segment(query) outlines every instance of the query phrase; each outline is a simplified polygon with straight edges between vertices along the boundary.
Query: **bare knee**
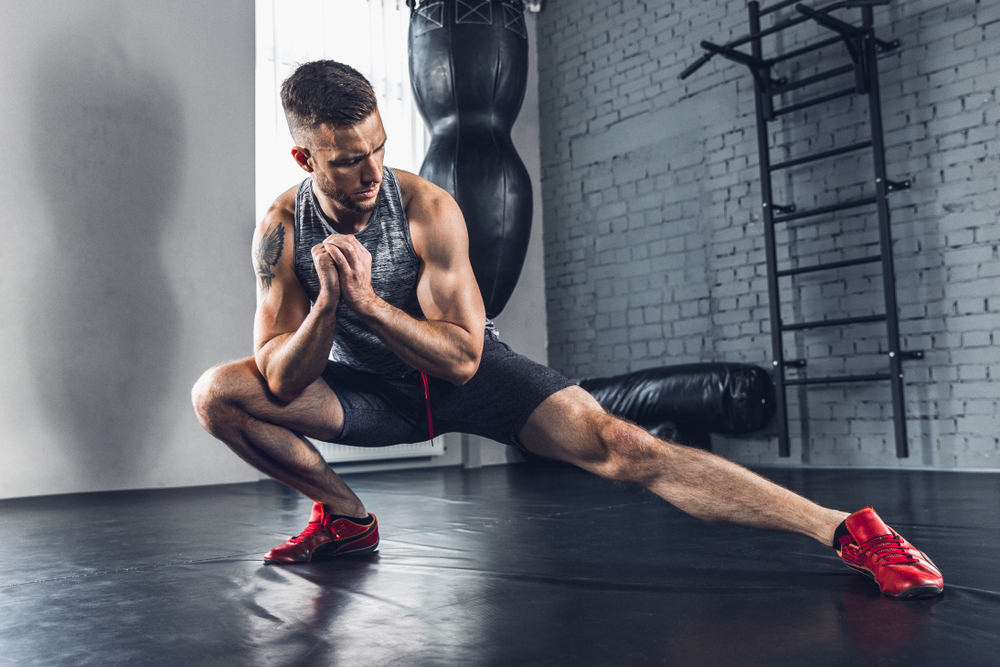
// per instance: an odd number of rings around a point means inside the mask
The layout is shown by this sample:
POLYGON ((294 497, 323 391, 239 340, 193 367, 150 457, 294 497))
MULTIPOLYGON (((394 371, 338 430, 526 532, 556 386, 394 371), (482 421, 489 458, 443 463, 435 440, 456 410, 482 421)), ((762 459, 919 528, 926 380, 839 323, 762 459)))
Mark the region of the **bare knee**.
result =
POLYGON ((247 360, 243 360, 213 367, 206 371, 193 386, 191 396, 194 409, 199 421, 206 430, 213 434, 227 421, 226 416, 235 407, 234 388, 247 372, 246 366, 247 360))
POLYGON ((595 471, 602 476, 619 481, 638 483, 644 485, 656 475, 657 470, 665 464, 664 456, 669 445, 657 439, 641 428, 617 418, 608 415, 597 425, 597 435, 603 457, 595 471))
POLYGON ((191 394, 192 402, 198 420, 207 431, 212 431, 212 424, 222 401, 221 365, 206 370, 193 386, 191 394))
POLYGON ((542 455, 569 462, 593 473, 615 480, 647 484, 663 468, 662 449, 669 446, 642 429, 608 414, 592 396, 578 387, 569 387, 550 397, 535 411, 519 434, 523 444, 531 450, 542 455))

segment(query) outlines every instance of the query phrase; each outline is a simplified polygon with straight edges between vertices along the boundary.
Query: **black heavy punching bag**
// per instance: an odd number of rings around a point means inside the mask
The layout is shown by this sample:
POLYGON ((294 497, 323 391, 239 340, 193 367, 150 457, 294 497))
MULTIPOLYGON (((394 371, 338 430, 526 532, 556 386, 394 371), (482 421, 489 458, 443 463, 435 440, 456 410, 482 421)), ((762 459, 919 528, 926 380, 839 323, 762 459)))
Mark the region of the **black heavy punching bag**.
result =
POLYGON ((407 0, 412 10, 409 31, 409 58, 410 76, 418 107, 432 131, 432 142, 419 174, 447 191, 455 198, 466 219, 470 240, 470 259, 490 318, 498 314, 508 302, 522 268, 531 232, 532 198, 530 178, 512 143, 510 132, 523 100, 527 80, 528 47, 523 0, 407 0))

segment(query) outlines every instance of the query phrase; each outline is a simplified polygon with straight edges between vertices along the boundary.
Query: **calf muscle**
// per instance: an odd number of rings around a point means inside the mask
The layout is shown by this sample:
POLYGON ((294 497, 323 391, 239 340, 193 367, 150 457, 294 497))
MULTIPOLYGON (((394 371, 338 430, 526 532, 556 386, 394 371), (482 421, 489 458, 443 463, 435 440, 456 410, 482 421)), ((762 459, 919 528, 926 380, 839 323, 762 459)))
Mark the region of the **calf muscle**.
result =
POLYGON ((609 479, 640 484, 688 514, 708 522, 737 524, 759 528, 801 533, 830 545, 836 527, 848 514, 824 508, 738 465, 711 453, 658 439, 639 427, 609 415, 580 387, 570 387, 552 396, 534 412, 518 436, 527 448, 540 454, 572 463, 609 479))
POLYGON ((322 503, 335 513, 351 516, 365 516, 364 506, 332 470, 314 446, 303 435, 323 440, 335 440, 343 426, 343 412, 338 399, 322 380, 315 382, 290 403, 279 402, 270 392, 253 359, 249 358, 211 369, 203 375, 192 391, 192 398, 198 418, 207 431, 222 441, 242 459, 259 470, 299 491, 316 502, 322 503))

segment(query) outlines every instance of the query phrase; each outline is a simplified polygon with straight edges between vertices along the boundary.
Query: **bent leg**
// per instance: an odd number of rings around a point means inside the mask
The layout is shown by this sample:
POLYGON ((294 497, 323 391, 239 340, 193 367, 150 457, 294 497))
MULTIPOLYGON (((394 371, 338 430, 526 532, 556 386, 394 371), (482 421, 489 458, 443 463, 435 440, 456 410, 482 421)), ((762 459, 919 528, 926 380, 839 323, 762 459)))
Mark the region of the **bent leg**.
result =
POLYGON ((340 433, 344 422, 343 410, 339 400, 321 378, 317 380, 298 397, 286 405, 271 394, 252 357, 209 369, 192 389, 192 399, 198 418, 207 431, 228 445, 238 456, 257 469, 299 491, 314 501, 325 505, 331 513, 364 518, 368 514, 360 500, 330 467, 316 449, 303 435, 331 441, 340 433))
POLYGON ((534 411, 518 435, 519 441, 530 450, 539 454, 568 462, 607 478, 641 484, 688 514, 707 521, 798 533, 812 537, 828 546, 832 544, 836 527, 847 517, 848 513, 824 508, 733 463, 709 452, 673 444, 656 438, 641 428, 607 414, 594 398, 583 389, 573 386, 553 394, 534 411))

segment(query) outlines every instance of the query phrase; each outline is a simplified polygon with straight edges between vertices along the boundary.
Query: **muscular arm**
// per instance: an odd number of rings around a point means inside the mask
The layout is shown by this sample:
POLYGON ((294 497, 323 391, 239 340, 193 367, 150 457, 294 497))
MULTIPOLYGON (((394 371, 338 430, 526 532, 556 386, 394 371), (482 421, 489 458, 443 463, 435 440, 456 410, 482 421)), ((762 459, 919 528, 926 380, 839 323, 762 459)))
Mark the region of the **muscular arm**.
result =
POLYGON ((294 273, 293 260, 294 189, 281 196, 272 206, 256 230, 253 245, 253 259, 257 277, 257 308, 254 327, 255 356, 258 368, 267 381, 270 391, 279 399, 287 402, 295 398, 323 372, 333 341, 336 323, 335 313, 339 298, 339 289, 332 260, 321 245, 313 249, 313 258, 321 284, 320 294, 311 310, 308 298, 294 273))
POLYGON ((326 245, 338 268, 342 295, 352 309, 362 317, 370 329, 395 353, 418 370, 459 385, 468 381, 477 371, 482 351, 485 322, 485 309, 468 257, 468 238, 465 223, 457 204, 445 191, 414 175, 397 171, 410 224, 411 238, 420 262, 417 290, 418 300, 427 319, 423 321, 415 319, 376 296, 370 286, 370 255, 352 235, 327 238, 326 245))

